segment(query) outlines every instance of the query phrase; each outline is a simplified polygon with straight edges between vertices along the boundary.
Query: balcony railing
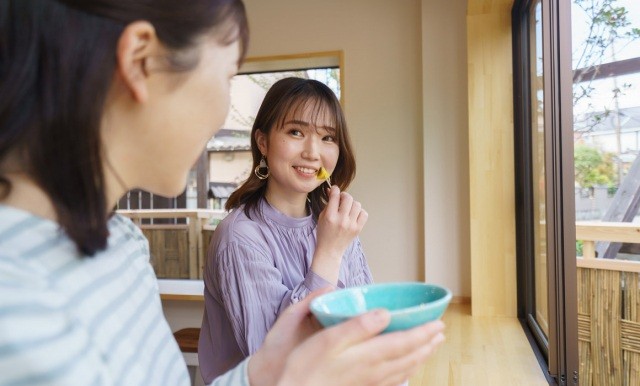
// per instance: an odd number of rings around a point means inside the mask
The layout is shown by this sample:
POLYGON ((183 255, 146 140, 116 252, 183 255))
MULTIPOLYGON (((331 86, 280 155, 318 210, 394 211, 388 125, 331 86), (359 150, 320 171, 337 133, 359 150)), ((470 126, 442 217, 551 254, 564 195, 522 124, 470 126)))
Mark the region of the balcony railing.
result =
POLYGON ((202 279, 202 275, 206 253, 212 233, 218 221, 224 218, 226 212, 219 210, 211 210, 199 209, 195 210, 166 209, 162 210, 120 210, 116 212, 130 218, 138 225, 149 242, 152 265, 158 278, 181 279, 202 279), (143 224, 145 219, 175 219, 175 224, 143 224))
POLYGON ((578 325, 580 368, 580 385, 640 385, 640 262, 611 259, 595 259, 595 241, 640 243, 640 227, 631 223, 576 222, 576 239, 583 241, 583 257, 577 257, 578 293, 578 325))

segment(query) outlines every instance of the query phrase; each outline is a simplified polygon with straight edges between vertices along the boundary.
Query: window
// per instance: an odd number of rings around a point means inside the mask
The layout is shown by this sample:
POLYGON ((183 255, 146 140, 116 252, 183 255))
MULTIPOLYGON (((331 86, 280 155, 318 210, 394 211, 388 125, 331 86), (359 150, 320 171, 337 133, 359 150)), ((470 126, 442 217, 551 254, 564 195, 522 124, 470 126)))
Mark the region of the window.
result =
MULTIPOLYGON (((636 0, 572 0, 573 67, 573 113, 576 213, 577 220, 616 222, 640 222, 636 201, 640 194, 640 187, 637 181, 640 174, 640 65, 640 3, 636 0)), ((595 243, 595 257, 640 261, 640 249, 638 245, 600 241, 595 243)))
POLYGON ((578 384, 578 375, 575 234, 573 167, 573 135, 571 121, 571 96, 570 3, 547 0, 524 0, 515 2, 513 10, 515 139, 517 255, 518 287, 518 315, 551 382, 559 385, 578 384))

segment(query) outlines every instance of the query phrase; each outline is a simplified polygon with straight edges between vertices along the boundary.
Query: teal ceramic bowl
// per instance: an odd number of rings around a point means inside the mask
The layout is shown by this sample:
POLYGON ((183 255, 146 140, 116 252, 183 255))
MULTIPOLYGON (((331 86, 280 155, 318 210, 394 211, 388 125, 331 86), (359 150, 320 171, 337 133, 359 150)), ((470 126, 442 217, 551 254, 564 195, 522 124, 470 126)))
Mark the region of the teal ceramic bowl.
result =
POLYGON ((448 289, 437 285, 415 282, 400 282, 398 283, 385 283, 368 285, 337 290, 323 295, 313 300, 310 306, 311 311, 323 326, 328 327, 334 325, 371 310, 383 308, 391 312, 391 322, 383 332, 388 332, 408 329, 441 318, 451 299, 452 295, 448 289))

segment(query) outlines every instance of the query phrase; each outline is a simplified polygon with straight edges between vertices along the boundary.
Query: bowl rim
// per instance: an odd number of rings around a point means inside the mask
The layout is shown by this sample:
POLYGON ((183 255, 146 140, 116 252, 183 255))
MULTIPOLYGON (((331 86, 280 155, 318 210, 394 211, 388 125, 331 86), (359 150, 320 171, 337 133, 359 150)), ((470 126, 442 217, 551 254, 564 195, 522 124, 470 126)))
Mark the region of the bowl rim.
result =
MULTIPOLYGON (((452 297, 451 291, 447 288, 443 286, 435 284, 422 282, 386 282, 382 283, 375 283, 338 289, 321 295, 317 298, 313 299, 309 307, 311 311, 315 315, 320 314, 323 316, 327 316, 335 318, 351 318, 363 314, 363 313, 350 314, 344 313, 328 313, 320 309, 318 304, 322 298, 329 298, 337 296, 342 290, 351 290, 362 289, 370 287, 378 287, 385 286, 396 287, 400 286, 413 285, 425 287, 435 287, 444 290, 445 294, 441 298, 425 304, 421 304, 397 310, 386 310, 390 313, 391 317, 413 312, 427 308, 436 308, 442 305, 442 303, 449 303, 452 297)), ((374 309, 364 312, 365 313, 373 310, 374 309)))

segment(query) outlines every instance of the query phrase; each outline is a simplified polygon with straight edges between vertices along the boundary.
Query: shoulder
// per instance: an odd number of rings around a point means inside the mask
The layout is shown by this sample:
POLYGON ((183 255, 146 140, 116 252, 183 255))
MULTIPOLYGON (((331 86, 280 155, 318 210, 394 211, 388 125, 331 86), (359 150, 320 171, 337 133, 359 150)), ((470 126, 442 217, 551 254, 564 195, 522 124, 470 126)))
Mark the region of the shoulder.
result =
POLYGON ((251 261, 273 261, 269 249, 269 244, 265 235, 268 233, 268 227, 260 216, 254 216, 248 217, 241 206, 233 211, 219 223, 214 232, 211 241, 208 251, 208 259, 215 264, 211 266, 230 266, 241 265, 251 261))
POLYGON ((0 263, 0 334, 0 347, 9 348, 0 355, 0 368, 12 369, 3 373, 3 380, 11 384, 39 384, 42 380, 37 377, 48 373, 47 381, 53 384, 72 384, 78 380, 73 377, 78 376, 88 380, 93 378, 98 371, 99 363, 98 358, 90 348, 90 335, 83 325, 73 314, 69 297, 65 294, 57 290, 46 281, 26 278, 27 270, 11 264, 3 259, 0 263))
POLYGON ((109 247, 124 243, 139 251, 137 255, 142 257, 144 259, 148 259, 150 255, 149 243, 139 226, 138 226, 130 219, 122 215, 115 213, 109 220, 108 226, 110 234, 109 239, 109 247))
POLYGON ((141 229, 129 218, 122 215, 115 213, 109 220, 108 226, 111 233, 119 233, 129 235, 129 237, 138 241, 142 241, 146 240, 146 239, 141 229))
POLYGON ((243 206, 235 209, 220 222, 216 228, 214 234, 214 240, 221 244, 236 243, 252 245, 263 242, 263 230, 266 225, 261 217, 255 212, 250 218, 245 212, 243 206))

